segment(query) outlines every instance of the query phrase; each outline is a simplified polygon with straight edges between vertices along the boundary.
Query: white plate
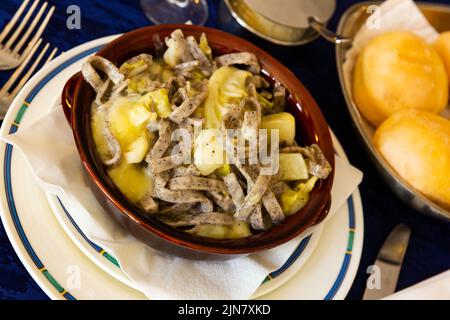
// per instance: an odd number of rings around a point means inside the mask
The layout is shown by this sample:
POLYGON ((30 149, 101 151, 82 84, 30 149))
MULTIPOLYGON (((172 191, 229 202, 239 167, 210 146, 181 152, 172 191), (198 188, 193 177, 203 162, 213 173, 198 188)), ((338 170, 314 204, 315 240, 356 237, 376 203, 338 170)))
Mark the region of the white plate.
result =
MULTIPOLYGON (((78 247, 84 253, 97 265, 106 272, 118 280, 131 287, 137 289, 134 283, 127 278, 120 268, 115 258, 102 248, 89 240, 75 222, 59 197, 46 192, 49 203, 57 219, 65 231, 78 247)), ((311 235, 302 240, 297 247, 283 265, 277 270, 271 273, 267 277, 255 293, 252 298, 257 298, 274 290, 285 283, 297 273, 310 257, 318 243, 322 232, 322 226, 311 235)))
MULTIPOLYGON (((30 274, 47 294, 54 299, 136 299, 145 298, 142 294, 131 288, 132 284, 113 263, 113 258, 99 248, 89 243, 70 221, 70 215, 64 211, 57 199, 50 197, 50 202, 55 212, 54 216, 43 192, 34 181, 30 170, 21 154, 14 152, 12 146, 0 142, 0 158, 4 164, 1 172, 4 182, 0 188, 2 208, 2 220, 11 243, 30 274), (80 275, 81 281, 79 285, 73 281, 75 275, 80 275)), ((278 286, 283 285, 263 298, 272 299, 319 299, 344 298, 352 284, 360 259, 363 237, 363 217, 359 191, 355 192, 349 200, 323 228, 322 239, 317 232, 293 254, 283 269, 270 274, 273 279, 262 285, 259 294, 263 294, 278 286)), ((3 124, 1 131, 2 135, 15 132, 19 127, 31 122, 45 112, 55 103, 55 94, 61 91, 64 84, 69 77, 79 70, 83 58, 95 52, 102 46, 112 40, 116 36, 112 36, 93 41, 70 50, 53 61, 32 78, 13 102, 3 124)), ((335 144, 338 154, 345 158, 344 152, 336 139, 335 144)))

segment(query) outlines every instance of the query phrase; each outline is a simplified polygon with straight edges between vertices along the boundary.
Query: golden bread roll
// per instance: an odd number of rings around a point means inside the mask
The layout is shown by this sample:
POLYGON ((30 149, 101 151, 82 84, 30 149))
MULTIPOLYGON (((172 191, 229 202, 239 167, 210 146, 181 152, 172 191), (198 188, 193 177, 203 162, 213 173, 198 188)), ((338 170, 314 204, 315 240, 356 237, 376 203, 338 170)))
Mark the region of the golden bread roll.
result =
POLYGON ((363 115, 369 122, 376 126, 380 125, 385 119, 399 110, 406 109, 420 109, 436 113, 441 112, 447 104, 448 98, 448 80, 445 68, 441 59, 432 47, 424 42, 420 37, 408 32, 387 32, 371 40, 362 50, 357 59, 355 67, 353 82, 353 90, 355 102, 363 115))
POLYGON ((445 65, 448 76, 450 80, 450 31, 448 31, 441 34, 434 44, 434 46, 436 50, 442 59, 445 65))
POLYGON ((417 110, 402 110, 388 118, 376 131, 373 140, 375 147, 392 167, 408 182, 416 189, 433 201, 450 210, 450 121, 433 113, 417 110))

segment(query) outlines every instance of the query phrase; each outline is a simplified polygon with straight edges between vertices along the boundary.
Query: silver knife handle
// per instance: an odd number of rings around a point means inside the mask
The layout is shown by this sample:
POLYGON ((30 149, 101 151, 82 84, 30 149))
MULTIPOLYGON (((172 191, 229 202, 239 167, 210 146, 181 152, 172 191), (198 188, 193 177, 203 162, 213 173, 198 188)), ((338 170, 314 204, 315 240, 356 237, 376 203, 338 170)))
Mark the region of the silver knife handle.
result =
POLYGON ((378 255, 366 285, 366 288, 363 296, 363 300, 372 300, 379 299, 394 293, 397 285, 398 278, 409 242, 411 231, 409 227, 403 224, 400 224, 392 231, 386 239, 378 255))

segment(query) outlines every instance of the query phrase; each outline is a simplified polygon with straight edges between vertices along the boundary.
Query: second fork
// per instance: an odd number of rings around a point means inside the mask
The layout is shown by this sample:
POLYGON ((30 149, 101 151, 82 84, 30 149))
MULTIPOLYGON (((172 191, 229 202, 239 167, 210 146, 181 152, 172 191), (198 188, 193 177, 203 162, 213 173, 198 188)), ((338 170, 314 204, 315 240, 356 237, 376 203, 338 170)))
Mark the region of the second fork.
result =
POLYGON ((27 56, 32 50, 45 29, 55 9, 54 5, 48 10, 44 18, 40 23, 39 28, 37 26, 49 3, 44 2, 35 16, 24 32, 24 30, 29 20, 38 6, 40 0, 35 0, 27 11, 25 10, 30 0, 24 0, 19 8, 14 15, 10 22, 8 23, 0 34, 0 70, 5 70, 12 69, 20 65, 25 60, 27 56), (28 39, 35 30, 35 33, 29 42, 28 39), (26 12, 22 19, 20 19, 21 15, 26 11, 26 12))
MULTIPOLYGON (((31 51, 20 66, 11 76, 8 80, 3 86, 0 90, 0 119, 3 119, 12 101, 19 91, 25 84, 31 76, 44 57, 49 48, 48 42, 42 49, 37 56, 34 61, 32 60, 42 42, 42 39, 38 39, 38 40, 35 44, 31 49, 31 51), (20 78, 21 74, 25 71, 25 68, 28 68, 25 74, 20 78)), ((56 54, 58 49, 54 48, 45 61, 43 65, 51 61, 56 54)))

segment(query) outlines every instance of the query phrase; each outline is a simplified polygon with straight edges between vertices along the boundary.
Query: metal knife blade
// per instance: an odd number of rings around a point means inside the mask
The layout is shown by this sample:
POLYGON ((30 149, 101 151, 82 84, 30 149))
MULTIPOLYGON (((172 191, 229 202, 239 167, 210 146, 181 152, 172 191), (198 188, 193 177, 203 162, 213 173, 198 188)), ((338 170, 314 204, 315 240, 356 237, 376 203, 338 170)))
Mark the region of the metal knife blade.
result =
POLYGON ((397 285, 398 278, 402 265, 405 253, 408 246, 411 232, 411 228, 406 225, 400 224, 393 229, 386 239, 376 259, 372 275, 368 279, 363 297, 363 300, 372 300, 379 299, 394 293, 397 285), (377 276, 379 280, 377 283, 377 276))

